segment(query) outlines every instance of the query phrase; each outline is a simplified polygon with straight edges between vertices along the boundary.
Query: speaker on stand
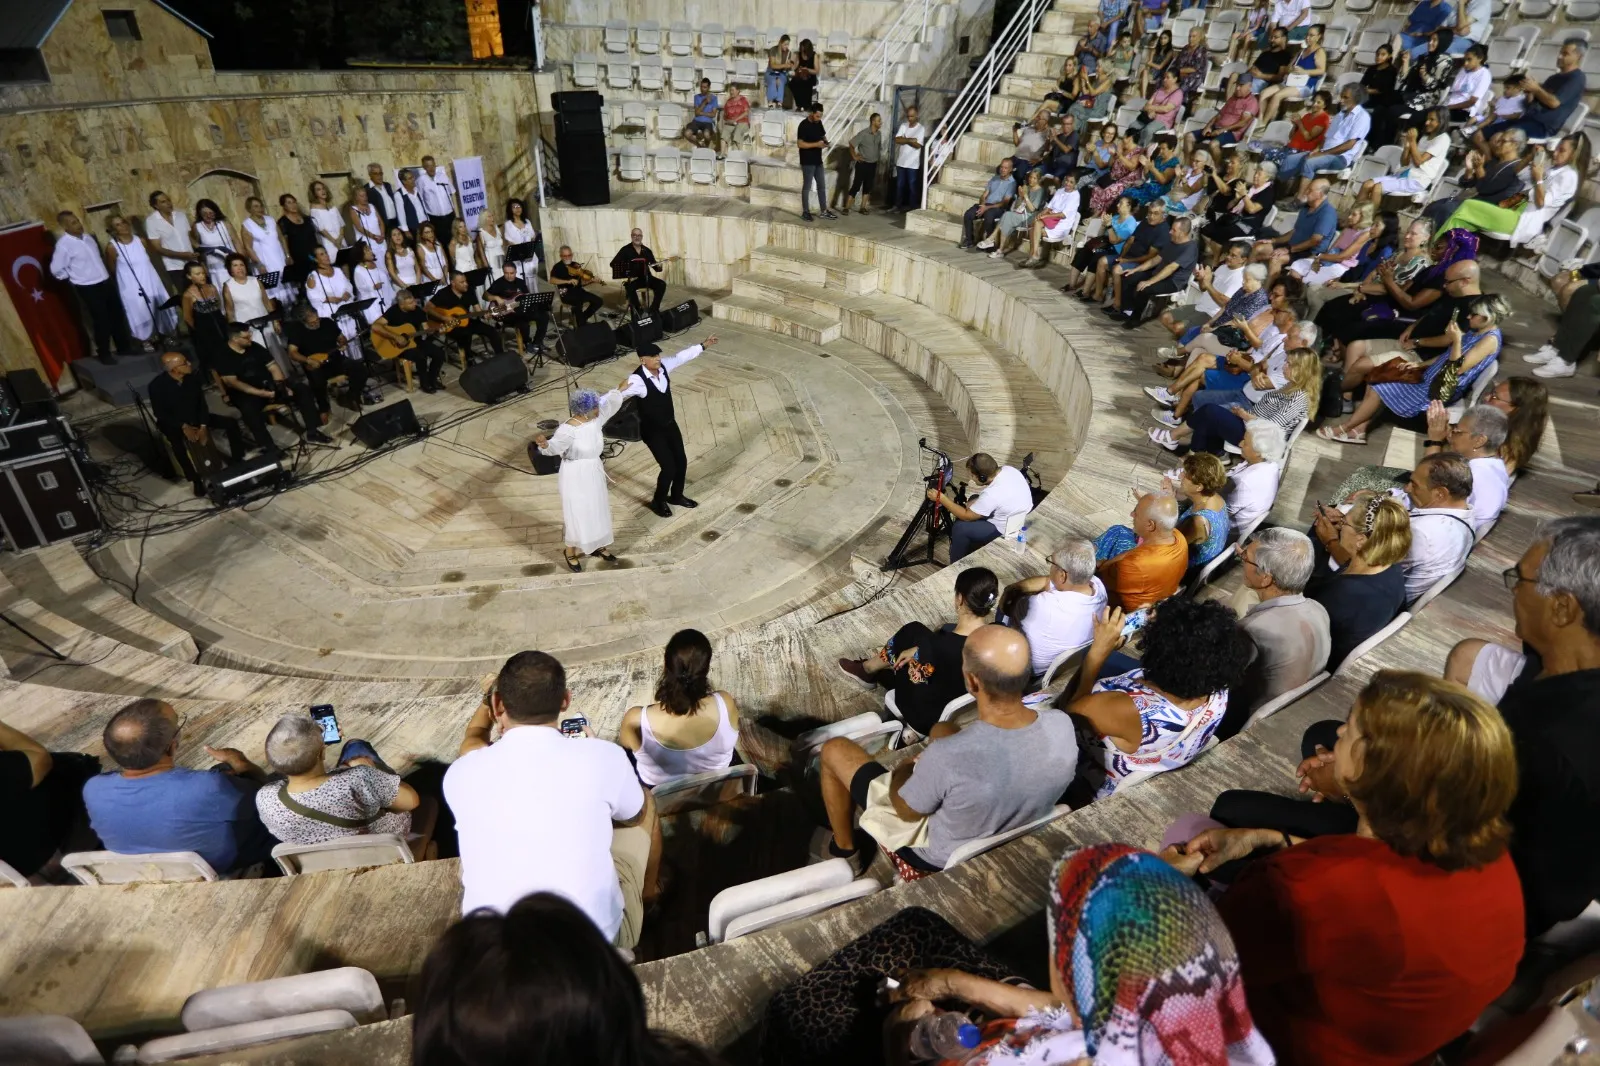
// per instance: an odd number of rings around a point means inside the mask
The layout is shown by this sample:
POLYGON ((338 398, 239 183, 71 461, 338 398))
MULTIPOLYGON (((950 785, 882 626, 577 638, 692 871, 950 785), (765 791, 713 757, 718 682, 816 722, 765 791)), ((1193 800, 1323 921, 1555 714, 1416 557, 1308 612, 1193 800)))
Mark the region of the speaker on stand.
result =
POLYGON ((556 143, 561 193, 563 198, 578 206, 604 205, 610 202, 609 161, 601 112, 605 100, 597 91, 568 91, 551 94, 555 111, 556 143))

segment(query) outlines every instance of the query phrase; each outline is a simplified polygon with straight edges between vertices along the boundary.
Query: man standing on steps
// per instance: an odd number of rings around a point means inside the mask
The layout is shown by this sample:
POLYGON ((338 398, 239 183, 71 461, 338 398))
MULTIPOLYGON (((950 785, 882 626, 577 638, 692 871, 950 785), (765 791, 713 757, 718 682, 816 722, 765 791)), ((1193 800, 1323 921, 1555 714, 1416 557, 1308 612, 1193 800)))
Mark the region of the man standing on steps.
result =
POLYGON ((660 469, 650 509, 660 517, 671 517, 670 504, 691 508, 698 506, 696 501, 684 495, 687 461, 681 432, 676 422, 673 399, 670 390, 669 374, 717 343, 718 338, 711 334, 700 344, 691 346, 670 357, 662 358, 659 347, 652 343, 641 344, 637 350, 641 365, 617 387, 624 397, 638 398, 641 438, 651 452, 660 469))
POLYGON ((813 101, 809 109, 808 117, 799 124, 797 138, 802 174, 802 219, 809 222, 814 220, 809 205, 809 190, 814 183, 817 196, 818 210, 824 219, 834 220, 838 217, 828 206, 823 152, 829 145, 821 118, 822 110, 821 104, 813 101))
POLYGON ((922 150, 926 139, 926 131, 919 121, 919 109, 915 106, 908 106, 904 120, 897 130, 894 138, 896 173, 895 211, 902 213, 920 206, 922 150))

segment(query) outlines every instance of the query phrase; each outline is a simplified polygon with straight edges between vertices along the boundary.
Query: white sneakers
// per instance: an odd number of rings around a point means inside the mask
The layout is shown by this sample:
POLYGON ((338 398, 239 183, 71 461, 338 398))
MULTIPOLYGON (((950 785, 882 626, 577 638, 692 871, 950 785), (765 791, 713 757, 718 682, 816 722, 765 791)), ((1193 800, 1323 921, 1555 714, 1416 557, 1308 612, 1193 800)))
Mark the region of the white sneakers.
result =
POLYGON ((1005 253, 1001 248, 997 247, 989 254, 988 258, 995 259, 1003 258, 1005 253))
POLYGON ((1553 345, 1547 342, 1537 350, 1523 355, 1523 360, 1528 363, 1536 365, 1545 363, 1556 357, 1558 353, 1553 345))
POLYGON ((1151 415, 1153 419, 1165 426, 1173 428, 1183 425, 1183 421, 1172 413, 1173 412, 1164 408, 1157 408, 1152 410, 1151 415))
POLYGON ((978 243, 977 248, 982 251, 988 251, 995 249, 996 245, 994 240, 991 238, 978 243))
POLYGON ((1542 378, 1563 378, 1575 376, 1577 368, 1575 364, 1567 362, 1556 355, 1536 367, 1532 372, 1534 376, 1542 378))
POLYGON ((1176 452, 1181 446, 1177 443, 1168 429, 1151 427, 1147 432, 1150 440, 1169 451, 1176 452))
POLYGON ((1143 390, 1150 398, 1166 407, 1171 407, 1177 404, 1179 397, 1175 396, 1164 386, 1146 386, 1143 390))

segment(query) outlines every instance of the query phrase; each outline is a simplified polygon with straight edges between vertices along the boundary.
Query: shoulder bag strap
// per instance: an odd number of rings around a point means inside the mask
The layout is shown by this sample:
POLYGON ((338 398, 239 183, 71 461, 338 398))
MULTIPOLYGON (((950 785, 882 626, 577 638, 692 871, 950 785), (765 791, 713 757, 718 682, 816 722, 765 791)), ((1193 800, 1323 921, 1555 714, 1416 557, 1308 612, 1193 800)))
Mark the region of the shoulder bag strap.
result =
POLYGON ((308 807, 295 800, 288 792, 286 780, 278 786, 278 798, 289 811, 305 818, 344 829, 363 829, 377 821, 385 812, 381 812, 368 819, 353 819, 337 816, 308 807))

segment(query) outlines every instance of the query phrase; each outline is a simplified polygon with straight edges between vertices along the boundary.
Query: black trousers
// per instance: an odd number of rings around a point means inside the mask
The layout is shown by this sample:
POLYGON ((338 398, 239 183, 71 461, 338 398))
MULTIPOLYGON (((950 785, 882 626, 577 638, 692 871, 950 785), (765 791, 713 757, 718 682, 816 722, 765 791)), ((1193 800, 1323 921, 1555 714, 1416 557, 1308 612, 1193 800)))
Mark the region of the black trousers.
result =
POLYGON ((266 409, 269 405, 282 403, 291 405, 298 413, 302 423, 302 432, 319 428, 321 424, 320 414, 314 402, 310 388, 306 385, 292 388, 281 382, 276 385, 276 396, 271 400, 235 391, 230 394, 231 400, 240 413, 240 419, 249 430, 257 445, 271 454, 276 454, 279 450, 270 436, 266 416, 266 409))
POLYGON ((92 285, 74 287, 80 300, 89 316, 96 352, 102 359, 108 359, 120 352, 134 351, 133 341, 125 318, 118 291, 111 279, 92 285))
POLYGON ((643 279, 631 280, 623 284, 629 304, 636 310, 640 308, 639 293, 640 289, 648 289, 652 294, 648 308, 653 312, 658 310, 667 287, 664 279, 648 273, 643 279))
MULTIPOLYGON (((1230 828, 1264 828, 1306 838, 1355 832, 1358 815, 1348 803, 1330 802, 1317 803, 1270 793, 1245 790, 1227 790, 1220 795, 1211 809, 1210 816, 1230 828)), ((1319 745, 1331 752, 1337 739, 1337 729, 1342 723, 1336 720, 1318 721, 1308 727, 1302 738, 1302 758, 1309 758, 1319 745)))
MULTIPOLYGON (((187 440, 180 427, 163 426, 159 427, 176 458, 183 476, 198 486, 203 483, 190 457, 187 440)), ((206 420, 206 427, 212 430, 221 430, 227 438, 229 459, 232 463, 242 459, 245 450, 239 419, 217 414, 209 414, 206 420)))
POLYGON ((1553 343, 1563 361, 1577 365, 1589 351, 1596 334, 1600 329, 1600 285, 1591 280, 1572 295, 1559 320, 1553 343))
POLYGON ((876 185, 878 164, 875 162, 857 161, 854 165, 853 181, 849 189, 848 196, 853 197, 859 194, 865 197, 872 195, 876 185))
POLYGON ((424 384, 437 385, 440 373, 446 358, 446 351, 437 341, 419 338, 415 346, 402 353, 401 357, 413 363, 421 377, 424 384))
POLYGON ((561 295, 562 302, 573 307, 578 327, 586 324, 595 313, 603 304, 603 300, 596 295, 576 286, 568 286, 563 288, 561 295))
POLYGON ((328 379, 342 375, 348 378, 348 395, 354 404, 359 405, 360 399, 365 390, 370 373, 365 361, 352 359, 348 357, 335 355, 331 357, 319 367, 302 367, 319 412, 326 413, 330 411, 328 379))
POLYGON ((504 344, 499 331, 478 320, 470 320, 465 324, 443 335, 462 352, 464 362, 471 363, 471 338, 475 336, 483 337, 496 354, 504 352, 504 344))
POLYGON ((524 315, 510 315, 500 320, 501 325, 514 327, 525 341, 529 341, 530 336, 529 325, 535 326, 530 342, 535 346, 542 347, 546 338, 549 324, 549 313, 545 311, 524 315))
POLYGON ((453 227, 453 223, 456 217, 454 214, 438 215, 439 216, 430 215, 429 220, 433 226, 438 243, 442 246, 447 245, 450 239, 453 227))
POLYGON ((1141 290, 1137 287, 1140 280, 1139 275, 1134 275, 1135 281, 1124 278, 1121 306, 1122 310, 1130 312, 1134 321, 1139 321, 1151 300, 1159 296, 1171 295, 1180 291, 1188 285, 1186 281, 1182 287, 1170 278, 1154 283, 1141 290))
POLYGON ((641 426, 641 438, 660 467, 652 504, 662 504, 669 498, 684 495, 687 467, 687 459, 680 429, 675 422, 664 426, 641 426))

